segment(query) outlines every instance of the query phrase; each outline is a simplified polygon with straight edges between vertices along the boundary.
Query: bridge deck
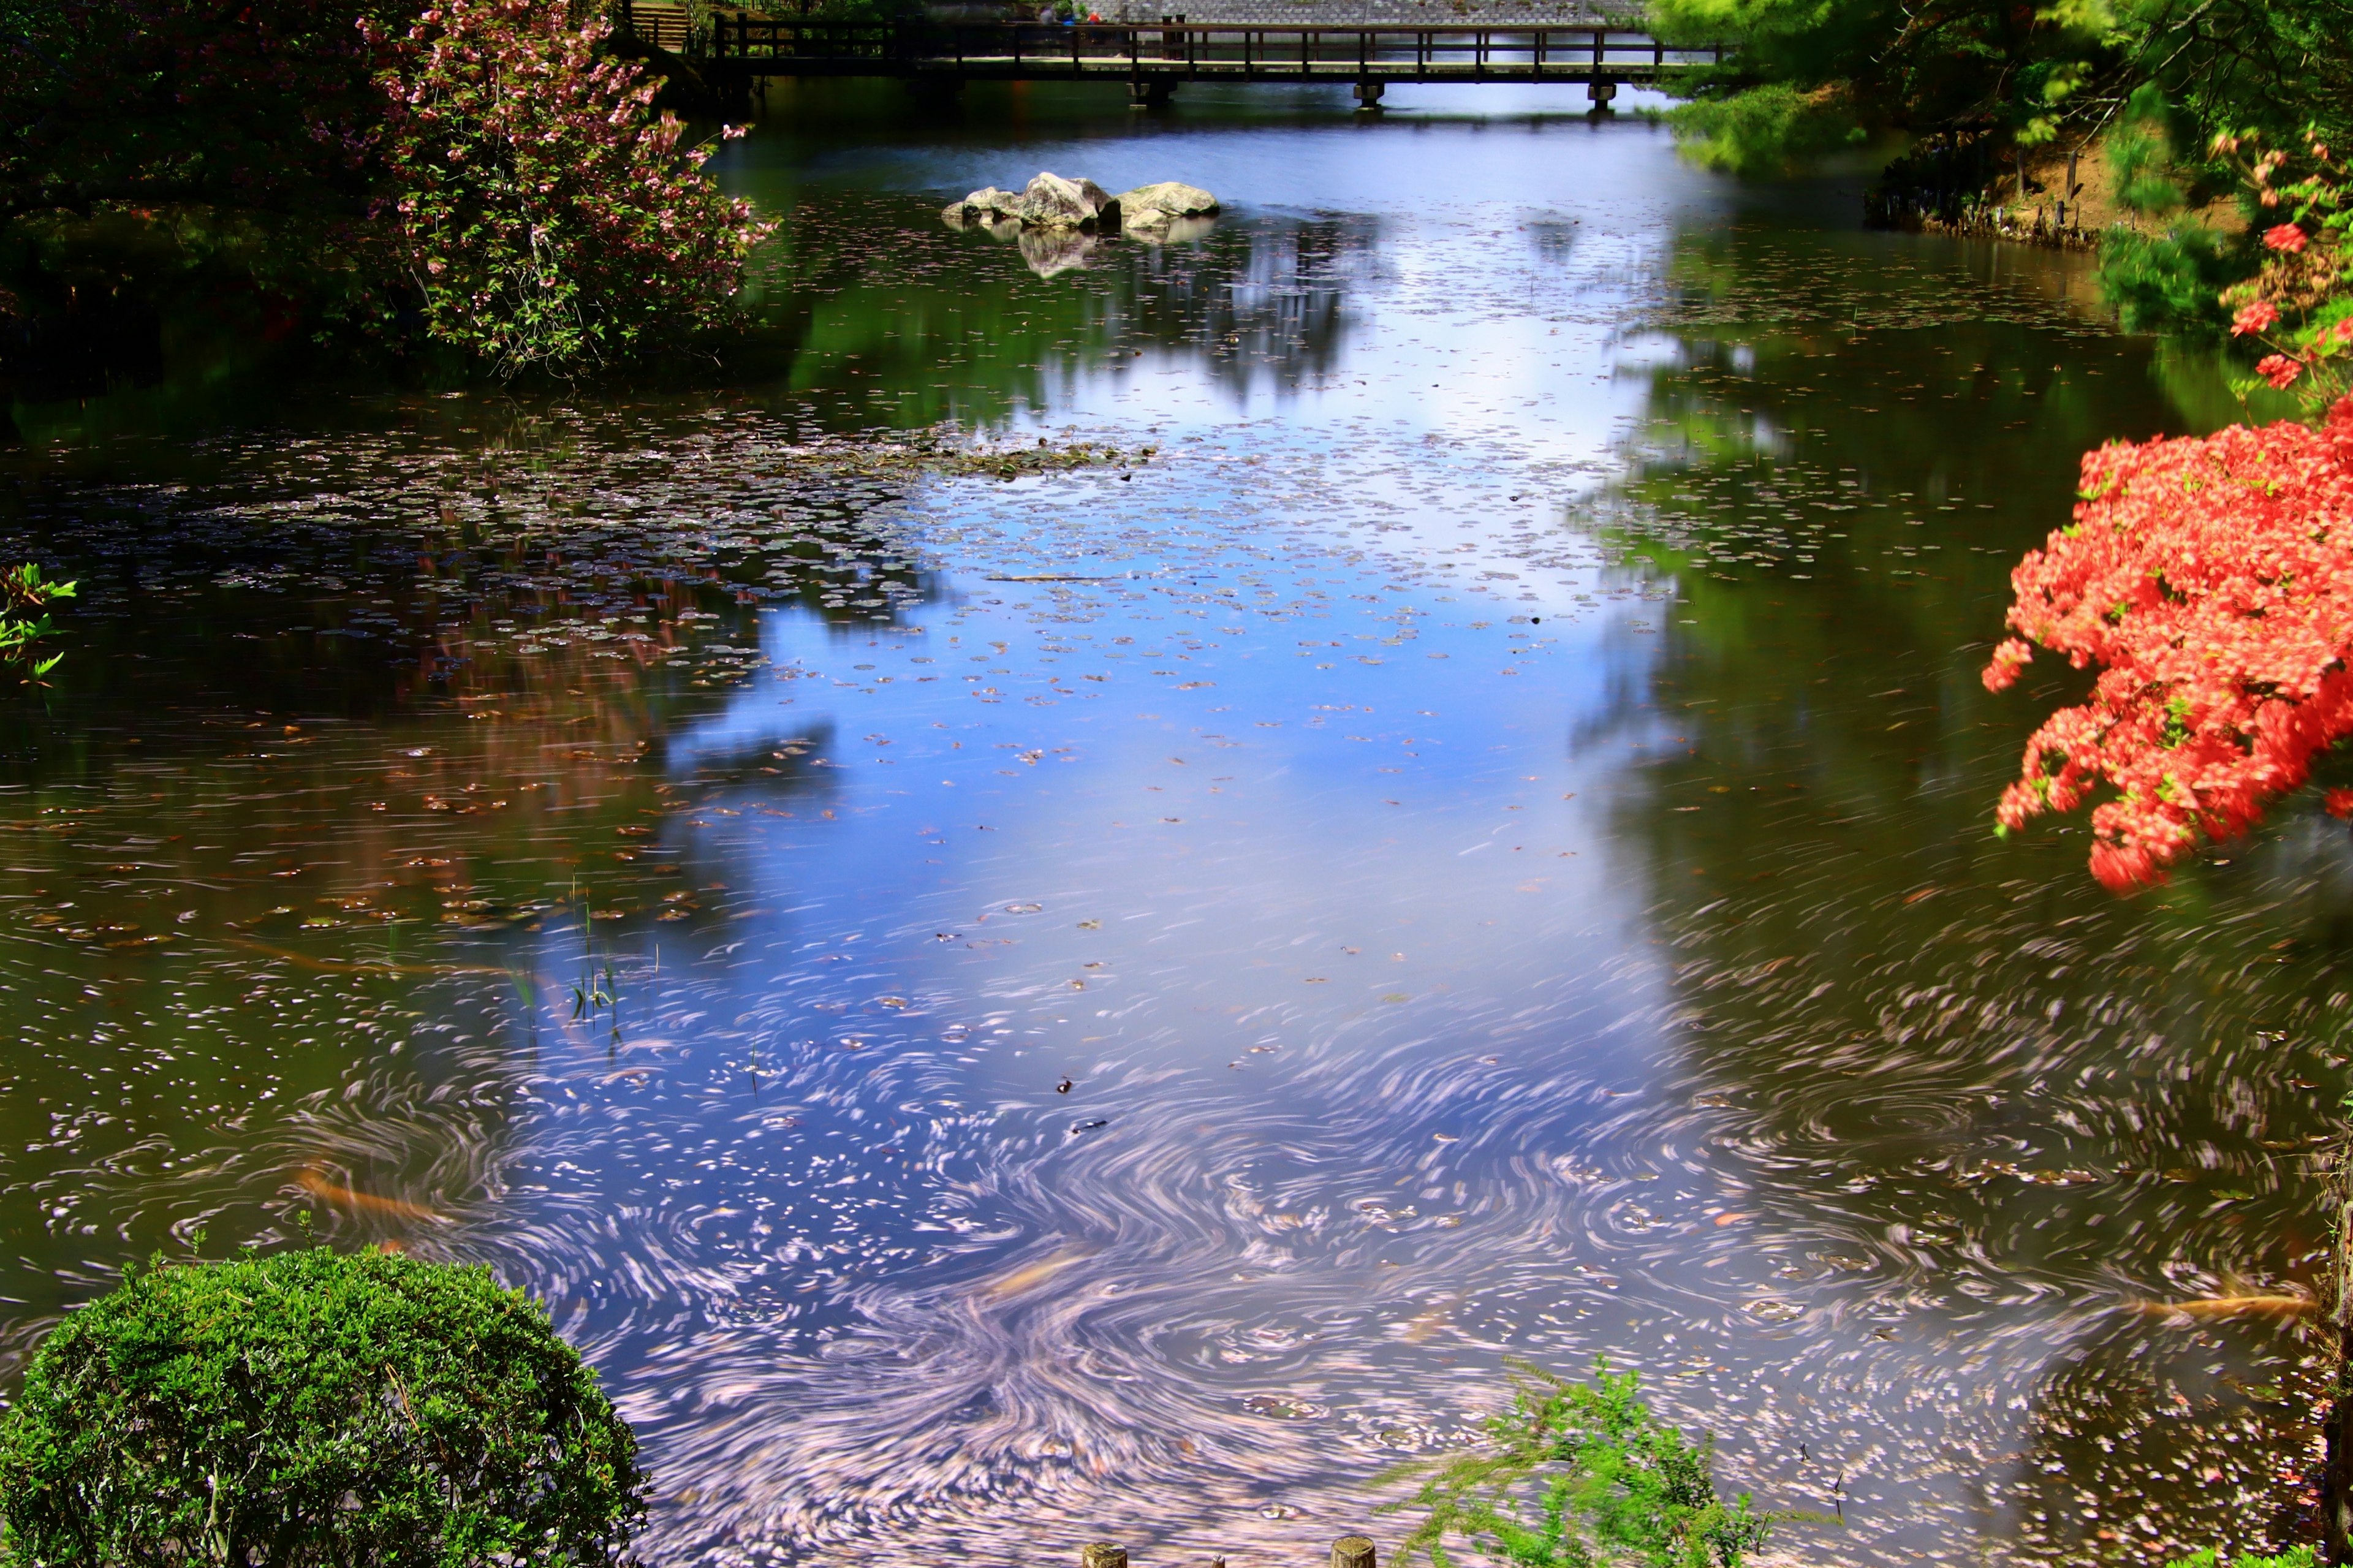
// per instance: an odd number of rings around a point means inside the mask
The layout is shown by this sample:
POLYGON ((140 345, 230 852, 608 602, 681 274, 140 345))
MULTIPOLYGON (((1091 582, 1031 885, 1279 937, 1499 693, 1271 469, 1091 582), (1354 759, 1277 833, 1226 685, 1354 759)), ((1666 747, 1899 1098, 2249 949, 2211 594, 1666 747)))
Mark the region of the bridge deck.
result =
POLYGON ((1602 26, 1479 26, 1145 24, 827 24, 720 15, 692 57, 700 68, 726 76, 908 76, 981 79, 1232 80, 1366 82, 1532 82, 1649 84, 1665 81, 1724 62, 1723 46, 1672 47, 1641 33, 1602 26))

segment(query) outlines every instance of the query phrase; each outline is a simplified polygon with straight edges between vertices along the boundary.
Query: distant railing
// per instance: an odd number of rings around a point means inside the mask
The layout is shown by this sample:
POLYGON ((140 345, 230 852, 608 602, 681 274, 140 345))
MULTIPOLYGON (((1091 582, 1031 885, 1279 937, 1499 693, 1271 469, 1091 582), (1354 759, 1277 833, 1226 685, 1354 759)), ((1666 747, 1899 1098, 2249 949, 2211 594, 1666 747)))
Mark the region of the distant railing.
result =
POLYGON ((959 76, 1182 76, 1300 79, 1659 81, 1698 67, 1721 67, 1728 52, 1724 45, 1672 46, 1648 35, 1606 26, 1334 26, 1298 24, 948 23, 921 19, 874 23, 815 22, 720 12, 696 53, 699 58, 757 74, 807 75, 951 73, 959 76))
POLYGON ((677 0, 617 0, 614 10, 616 26, 621 31, 656 47, 681 54, 688 53, 691 39, 691 19, 686 5, 677 0))

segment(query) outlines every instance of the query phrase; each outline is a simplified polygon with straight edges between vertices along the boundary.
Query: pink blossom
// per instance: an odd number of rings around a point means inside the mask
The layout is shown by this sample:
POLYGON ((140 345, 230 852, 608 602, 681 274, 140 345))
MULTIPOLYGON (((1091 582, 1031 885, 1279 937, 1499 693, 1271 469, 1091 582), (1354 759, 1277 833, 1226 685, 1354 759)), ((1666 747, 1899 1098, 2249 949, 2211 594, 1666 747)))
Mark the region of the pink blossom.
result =
POLYGON ((2269 300, 2257 300, 2242 308, 2233 318, 2232 335, 2243 335, 2261 332, 2270 328, 2278 319, 2278 310, 2269 300))
POLYGON ((2286 389, 2303 374, 2304 366, 2301 362, 2275 353, 2258 361, 2254 370, 2275 389, 2286 389))

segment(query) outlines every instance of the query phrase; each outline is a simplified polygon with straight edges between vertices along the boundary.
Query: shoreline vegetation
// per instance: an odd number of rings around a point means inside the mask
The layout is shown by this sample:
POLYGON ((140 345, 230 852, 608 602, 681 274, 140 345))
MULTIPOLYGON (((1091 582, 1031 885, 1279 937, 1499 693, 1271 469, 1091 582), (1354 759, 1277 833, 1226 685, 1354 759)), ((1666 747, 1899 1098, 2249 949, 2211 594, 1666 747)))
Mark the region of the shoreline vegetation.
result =
POLYGON ((153 359, 168 332, 317 350, 396 374, 571 376, 709 344, 741 321, 735 301, 748 256, 772 227, 717 188, 702 166, 732 126, 697 142, 676 115, 653 104, 663 80, 615 44, 612 18, 581 0, 264 0, 230 11, 183 0, 4 0, 14 48, 0 55, 0 310, 17 374, 97 369, 153 359))
MULTIPOLYGON (((0 374, 22 384, 58 386, 153 374, 164 340, 297 350, 404 380, 575 381, 663 360, 718 365, 744 342, 746 264, 776 223, 720 192, 704 162, 740 125, 691 135, 681 111, 708 123, 724 105, 691 61, 637 37, 602 0, 262 0, 229 15, 184 0, 0 0, 17 47, 0 64, 0 374)), ((1883 165, 1862 215, 1873 225, 2099 251, 2102 294, 2127 328, 2229 342, 2219 294, 2262 267, 2249 201, 2212 147, 2219 134, 2353 135, 2341 84, 2353 71, 2340 0, 2186 5, 2179 0, 2073 0, 2026 14, 1976 0, 1918 15, 1865 0, 1651 0, 1644 22, 1666 40, 1730 40, 1734 57, 1673 82, 1670 125, 1691 160, 1746 178, 1768 178, 1861 153, 1883 165)), ((833 0, 822 16, 881 16, 894 0, 833 0)))

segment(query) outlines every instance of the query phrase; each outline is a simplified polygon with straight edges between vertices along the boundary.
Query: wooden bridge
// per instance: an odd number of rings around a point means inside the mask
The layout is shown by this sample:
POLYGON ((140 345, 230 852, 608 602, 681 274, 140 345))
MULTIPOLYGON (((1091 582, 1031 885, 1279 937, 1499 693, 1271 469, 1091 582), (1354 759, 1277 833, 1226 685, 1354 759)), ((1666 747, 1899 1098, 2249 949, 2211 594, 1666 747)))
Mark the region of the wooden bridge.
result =
POLYGON ((950 91, 969 80, 1088 80, 1127 83, 1138 104, 1163 102, 1179 84, 1197 80, 1351 83, 1364 107, 1377 106, 1384 85, 1395 82, 1549 82, 1584 84, 1596 106, 1609 102, 1620 85, 1661 85, 1725 63, 1724 45, 1674 46, 1641 33, 1604 26, 1364 26, 1156 23, 958 23, 925 20, 834 24, 720 12, 702 35, 663 37, 652 5, 623 7, 623 20, 649 40, 680 51, 713 81, 744 85, 768 77, 895 77, 950 91))

